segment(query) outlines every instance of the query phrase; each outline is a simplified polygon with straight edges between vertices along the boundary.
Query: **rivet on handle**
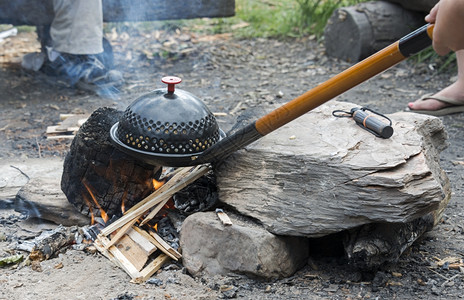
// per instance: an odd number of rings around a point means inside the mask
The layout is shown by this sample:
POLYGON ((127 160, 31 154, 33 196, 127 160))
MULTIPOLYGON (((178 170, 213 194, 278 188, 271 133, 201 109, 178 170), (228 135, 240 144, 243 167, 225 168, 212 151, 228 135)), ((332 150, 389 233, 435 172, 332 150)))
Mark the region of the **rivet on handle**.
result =
POLYGON ((168 93, 174 93, 175 89, 175 85, 181 83, 182 81, 182 79, 178 77, 172 76, 165 76, 167 77, 163 77, 161 81, 166 84, 168 85, 168 93))

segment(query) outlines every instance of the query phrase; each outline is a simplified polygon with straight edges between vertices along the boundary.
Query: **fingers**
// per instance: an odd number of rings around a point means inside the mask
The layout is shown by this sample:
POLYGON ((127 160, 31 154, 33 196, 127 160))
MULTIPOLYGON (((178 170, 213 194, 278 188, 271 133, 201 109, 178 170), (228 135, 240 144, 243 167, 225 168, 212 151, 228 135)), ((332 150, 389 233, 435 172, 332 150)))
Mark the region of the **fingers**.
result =
POLYGON ((439 3, 437 3, 431 10, 427 16, 425 17, 425 21, 429 23, 435 23, 438 10, 439 10, 439 3))
POLYGON ((441 56, 443 56, 447 54, 451 51, 451 49, 438 43, 434 42, 433 43, 433 48, 436 53, 441 56))

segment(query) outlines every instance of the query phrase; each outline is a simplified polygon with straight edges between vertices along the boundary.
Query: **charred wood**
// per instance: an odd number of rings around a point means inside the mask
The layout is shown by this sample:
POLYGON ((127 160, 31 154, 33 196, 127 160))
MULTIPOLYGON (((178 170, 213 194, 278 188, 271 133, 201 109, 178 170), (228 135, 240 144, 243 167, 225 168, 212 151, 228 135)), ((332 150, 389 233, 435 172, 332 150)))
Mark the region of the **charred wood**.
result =
POLYGON ((77 230, 77 226, 69 227, 58 226, 55 230, 45 231, 42 234, 31 241, 24 241, 17 245, 16 249, 25 251, 30 252, 29 258, 33 261, 43 261, 55 257, 59 253, 66 250, 70 246, 75 243, 75 238, 77 230))
POLYGON ((434 224, 434 217, 430 214, 406 223, 374 223, 362 226, 350 231, 345 237, 345 241, 344 245, 346 254, 352 264, 361 269, 372 270, 377 268, 385 263, 396 263, 403 252, 411 246, 415 242, 417 238, 433 228, 434 224))
POLYGON ((82 126, 76 136, 65 159, 61 184, 61 188, 67 197, 68 201, 82 213, 86 215, 100 216, 103 210, 109 216, 120 214, 122 205, 127 209, 145 197, 153 191, 153 178, 157 168, 134 159, 130 156, 116 149, 111 143, 109 133, 110 127, 121 117, 122 112, 109 108, 100 108, 94 112, 82 126))

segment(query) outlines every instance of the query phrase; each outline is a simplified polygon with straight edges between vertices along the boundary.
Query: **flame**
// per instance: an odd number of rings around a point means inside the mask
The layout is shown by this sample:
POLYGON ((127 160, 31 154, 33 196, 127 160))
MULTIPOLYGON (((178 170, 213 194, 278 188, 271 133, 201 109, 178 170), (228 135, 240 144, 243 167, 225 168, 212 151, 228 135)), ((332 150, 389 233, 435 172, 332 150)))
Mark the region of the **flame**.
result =
POLYGON ((124 214, 126 210, 125 205, 125 200, 127 199, 127 195, 128 191, 126 190, 123 195, 121 203, 121 212, 124 214))
MULTIPOLYGON (((82 195, 84 201, 89 208, 91 220, 91 225, 95 224, 95 216, 93 208, 95 206, 99 209, 101 217, 105 223, 109 220, 109 217, 105 210, 102 208, 94 194, 94 189, 92 189, 91 185, 83 181, 82 183, 86 190, 89 195, 82 195), (96 205, 92 205, 92 201, 94 204, 96 205)), ((147 191, 153 191, 157 190, 162 186, 163 186, 168 179, 164 178, 166 179, 160 180, 153 179, 146 181, 146 185, 147 191)), ((126 211, 126 203, 129 191, 126 190, 123 195, 121 201, 121 212, 124 214, 126 211)), ((170 204, 166 204, 165 209, 168 209, 175 206, 171 202, 170 204)), ((113 178, 113 184, 117 184, 117 178, 113 178)), ((110 160, 110 169, 113 164, 113 160, 110 160)), ((153 229, 157 230, 157 225, 155 225, 153 229)))
POLYGON ((155 179, 153 179, 153 186, 154 190, 156 190, 160 188, 162 186, 163 186, 166 181, 165 179, 161 181, 159 181, 155 179))
MULTIPOLYGON (((106 222, 110 219, 109 218, 105 211, 102 208, 97 201, 92 191, 89 187, 85 182, 82 182, 84 186, 87 190, 92 200, 97 207, 100 211, 100 215, 102 219, 106 222)), ((93 212, 92 215, 92 221, 94 221, 93 216, 93 212)), ((87 201, 89 205, 88 199, 86 199, 86 203, 87 201)), ((91 208, 90 204, 89 207, 91 208)), ((85 196, 84 198, 86 198, 85 196)))

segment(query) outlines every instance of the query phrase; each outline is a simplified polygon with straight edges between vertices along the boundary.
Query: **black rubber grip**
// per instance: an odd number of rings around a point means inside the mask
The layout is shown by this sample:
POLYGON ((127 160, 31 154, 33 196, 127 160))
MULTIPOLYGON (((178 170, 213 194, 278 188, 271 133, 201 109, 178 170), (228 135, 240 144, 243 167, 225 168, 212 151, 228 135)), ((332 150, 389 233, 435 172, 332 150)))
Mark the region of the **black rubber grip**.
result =
POLYGON ((255 126, 256 122, 255 122, 235 132, 231 135, 226 137, 222 140, 212 146, 200 154, 196 160, 199 163, 217 162, 223 160, 228 156, 234 152, 248 145, 257 140, 263 136, 257 131, 255 126))
POLYGON ((413 55, 419 52, 432 45, 432 40, 429 36, 427 30, 430 25, 427 24, 414 31, 400 39, 398 47, 400 52, 403 56, 408 57, 413 55))
POLYGON ((353 114, 353 118, 356 122, 358 124, 370 130, 379 136, 383 138, 390 138, 393 134, 393 128, 389 125, 380 120, 373 114, 371 114, 363 110, 356 110, 353 114))

